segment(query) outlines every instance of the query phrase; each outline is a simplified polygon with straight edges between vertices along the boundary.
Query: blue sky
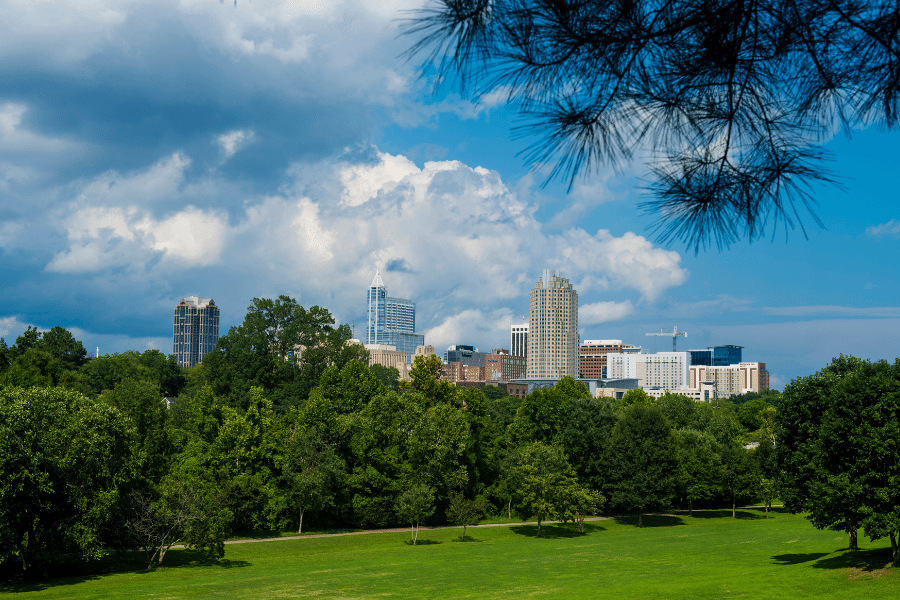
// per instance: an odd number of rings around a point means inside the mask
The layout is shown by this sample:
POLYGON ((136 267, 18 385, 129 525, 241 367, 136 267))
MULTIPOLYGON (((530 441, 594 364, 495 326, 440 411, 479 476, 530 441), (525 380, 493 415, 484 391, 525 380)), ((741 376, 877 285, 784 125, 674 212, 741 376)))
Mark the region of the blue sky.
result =
POLYGON ((745 360, 766 362, 775 388, 820 368, 839 353, 894 360, 900 323, 897 301, 900 222, 897 206, 896 135, 873 128, 838 135, 826 144, 844 189, 815 188, 822 228, 806 217, 807 232, 778 230, 761 240, 696 254, 681 245, 661 246, 652 235, 653 217, 638 210, 646 175, 642 164, 600 169, 570 192, 526 167, 518 155, 528 144, 509 135, 518 119, 491 94, 432 93, 431 80, 419 76, 420 63, 398 60, 410 40, 397 36, 401 18, 421 0, 219 3, 212 0, 118 0, 114 2, 6 2, 0 30, 0 334, 10 343, 27 325, 68 327, 91 349, 103 353, 154 347, 170 352, 172 308, 186 294, 213 297, 222 308, 223 329, 240 323, 252 297, 284 294, 329 308, 340 322, 364 324, 366 287, 379 267, 390 293, 418 302, 418 328, 439 351, 456 342, 487 348, 508 345, 509 325, 526 313, 528 293, 543 268, 561 269, 579 291, 582 339, 616 338, 657 350, 670 349, 667 338, 647 338, 644 333, 679 327, 679 349, 721 344, 743 345, 745 360))

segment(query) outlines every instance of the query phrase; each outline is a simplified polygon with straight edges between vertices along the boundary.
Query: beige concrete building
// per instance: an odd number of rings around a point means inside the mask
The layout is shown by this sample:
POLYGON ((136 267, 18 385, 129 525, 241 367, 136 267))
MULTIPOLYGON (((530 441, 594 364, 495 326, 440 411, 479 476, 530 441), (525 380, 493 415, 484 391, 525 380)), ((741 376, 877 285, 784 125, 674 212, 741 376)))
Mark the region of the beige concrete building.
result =
POLYGON ((578 377, 578 359, 579 345, 578 322, 578 296, 571 283, 560 273, 545 269, 530 294, 528 343, 526 375, 526 379, 558 379, 564 376, 578 377))
POLYGON ((690 367, 690 388, 698 388, 701 381, 714 382, 718 398, 726 398, 730 396, 750 392, 758 392, 769 388, 769 377, 765 363, 751 362, 742 362, 736 365, 722 366, 695 365, 690 367))
POLYGON ((369 351, 369 366, 377 364, 387 367, 393 367, 397 369, 401 380, 409 380, 409 366, 407 362, 407 356, 406 352, 398 351, 395 346, 382 344, 365 344, 365 348, 369 351))

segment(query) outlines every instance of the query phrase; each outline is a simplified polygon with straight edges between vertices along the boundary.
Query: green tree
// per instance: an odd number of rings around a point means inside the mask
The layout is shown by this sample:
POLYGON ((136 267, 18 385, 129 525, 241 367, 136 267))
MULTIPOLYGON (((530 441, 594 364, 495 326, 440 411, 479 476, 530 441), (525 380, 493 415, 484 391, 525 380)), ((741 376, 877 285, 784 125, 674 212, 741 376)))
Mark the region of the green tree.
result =
POLYGON ((136 445, 134 449, 135 461, 139 476, 156 483, 168 472, 175 449, 168 408, 155 382, 146 380, 140 381, 126 379, 117 383, 113 389, 104 391, 98 400, 115 408, 127 418, 134 428, 136 436, 136 445))
POLYGON ((554 387, 535 390, 524 398, 518 408, 515 419, 510 426, 510 431, 513 441, 518 444, 534 441, 540 441, 547 444, 554 442, 565 424, 570 406, 572 402, 566 393, 554 387))
POLYGON ((677 484, 679 491, 688 502, 689 514, 692 514, 694 500, 701 500, 713 498, 719 491, 723 474, 723 467, 719 450, 719 446, 714 438, 709 434, 689 429, 679 429, 674 431, 678 459, 677 484))
POLYGON ((350 328, 345 325, 334 327, 334 319, 326 309, 314 306, 307 310, 290 297, 281 295, 277 300, 254 298, 241 325, 230 329, 228 333, 220 338, 215 351, 205 356, 199 373, 205 383, 210 384, 216 394, 228 398, 234 406, 244 408, 250 400, 250 388, 261 387, 271 399, 277 412, 286 412, 290 407, 301 405, 318 382, 325 369, 333 365, 339 369, 352 360, 367 359, 367 353, 363 347, 349 344, 351 336, 350 328))
POLYGON ((0 558, 18 557, 25 571, 30 573, 39 561, 66 554, 87 558, 102 555, 101 533, 110 521, 117 505, 120 487, 130 478, 133 433, 124 417, 114 408, 94 402, 75 392, 57 388, 28 388, 0 388, 0 558))
POLYGON ((537 137, 525 155, 534 166, 554 164, 549 173, 573 183, 579 173, 590 173, 601 163, 614 164, 631 160, 642 141, 657 151, 642 154, 651 156, 656 198, 645 207, 659 213, 662 239, 680 239, 697 249, 711 243, 725 246, 744 236, 753 239, 763 235, 766 225, 797 226, 800 212, 814 204, 812 183, 829 179, 822 150, 811 140, 830 140, 835 114, 847 130, 875 121, 893 129, 898 123, 896 5, 889 3, 834 1, 689 2, 569 0, 440 0, 421 9, 406 27, 418 39, 409 52, 427 51, 427 65, 437 65, 441 81, 456 81, 476 94, 500 93, 525 116, 524 132, 537 137))
POLYGON ((621 419, 614 428, 610 442, 610 451, 615 468, 612 473, 612 503, 626 511, 637 512, 639 528, 643 525, 642 518, 644 510, 668 508, 675 493, 675 476, 678 467, 675 441, 666 419, 658 408, 642 404, 635 404, 626 408, 621 419))
POLYGON ((570 376, 563 376, 553 387, 570 399, 587 398, 591 397, 590 391, 585 383, 577 380, 570 376))
POLYGON ((386 388, 394 391, 398 391, 399 381, 399 371, 394 367, 388 367, 378 364, 374 364, 369 367, 370 371, 386 388))
POLYGON ((482 515, 484 510, 483 503, 478 499, 470 500, 465 498, 462 493, 455 493, 450 496, 450 504, 446 512, 447 519, 453 524, 463 526, 463 533, 461 538, 464 542, 466 538, 466 530, 467 526, 476 524, 482 515))
POLYGON ((576 483, 565 492, 566 499, 568 503, 568 507, 564 517, 572 517, 578 527, 579 533, 584 533, 584 522, 587 516, 600 512, 605 503, 606 499, 600 492, 586 488, 576 483))
POLYGON ((667 392, 656 400, 655 404, 659 407, 663 414, 674 429, 689 428, 695 420, 697 411, 697 402, 688 397, 681 394, 667 392))
MULTIPOLYGON (((778 441, 776 452, 779 474, 779 492, 786 508, 793 513, 804 512, 812 515, 816 509, 824 506, 824 499, 820 497, 824 489, 822 485, 824 474, 821 467, 821 454, 820 430, 824 419, 830 412, 835 401, 834 389, 841 381, 864 366, 864 361, 854 357, 841 355, 820 371, 812 375, 795 379, 785 387, 777 417, 775 433, 778 441)), ((822 525, 827 521, 830 528, 848 532, 850 549, 857 549, 857 533, 865 516, 854 503, 841 501, 837 495, 829 495, 829 510, 814 514, 830 514, 830 518, 817 521, 822 525)))
POLYGON ((870 539, 890 538, 894 565, 900 566, 900 548, 897 537, 900 531, 900 445, 896 442, 900 436, 900 361, 890 364, 885 361, 862 363, 833 386, 831 406, 822 419, 818 434, 817 466, 819 475, 810 488, 815 502, 807 518, 817 527, 846 531, 848 525, 859 524, 870 539))
POLYGON ((520 448, 514 457, 514 464, 507 476, 509 487, 516 490, 515 502, 521 514, 536 519, 538 523, 537 537, 541 537, 541 527, 544 520, 563 517, 572 504, 571 494, 577 482, 575 474, 561 450, 554 446, 536 441, 520 448))
POLYGON ((124 533, 132 547, 140 549, 145 553, 148 570, 154 570, 161 565, 168 550, 176 544, 182 544, 210 555, 220 557, 224 555, 224 543, 232 514, 221 503, 221 494, 214 492, 207 483, 182 470, 161 481, 156 498, 143 492, 137 492, 130 497, 132 505, 129 517, 123 524, 124 533))
POLYGON ((414 546, 417 542, 419 524, 433 515, 435 510, 433 490, 429 486, 422 484, 414 484, 404 491, 396 500, 395 510, 400 520, 411 524, 411 540, 414 546))
POLYGON ((623 396, 622 401, 624 406, 627 407, 635 404, 646 405, 654 404, 653 398, 646 393, 642 388, 635 388, 627 391, 623 396))
POLYGON ((418 356, 414 357, 409 373, 410 382, 404 382, 400 384, 401 389, 405 389, 421 393, 431 404, 442 403, 453 403, 458 402, 458 389, 451 382, 440 380, 442 363, 441 359, 436 354, 428 357, 418 356))
POLYGON ((282 463, 280 481, 284 505, 284 511, 298 527, 297 534, 302 533, 303 518, 306 511, 319 511, 334 504, 335 495, 344 469, 343 461, 336 455, 333 448, 322 441, 314 431, 296 431, 288 438, 282 463))
POLYGON ((163 395, 169 398, 174 398, 180 393, 187 383, 184 369, 179 366, 174 355, 167 356, 159 350, 151 349, 145 351, 138 356, 138 362, 148 368, 163 395))
POLYGON ((35 348, 30 348, 16 355, 10 365, 0 376, 0 384, 21 387, 54 387, 59 381, 63 372, 61 363, 48 352, 35 348))
POLYGON ((118 383, 127 380, 135 381, 156 380, 152 371, 141 362, 141 355, 134 351, 125 351, 127 352, 106 355, 88 360, 81 370, 90 382, 93 394, 99 394, 105 390, 113 390, 118 383))
POLYGON ((572 401, 568 413, 568 417, 559 437, 563 448, 578 476, 579 481, 595 490, 608 490, 607 486, 612 477, 611 473, 613 464, 610 454, 609 442, 622 410, 621 401, 609 398, 585 398, 572 401))
POLYGON ((61 363, 63 368, 67 370, 75 370, 82 366, 87 361, 87 352, 80 341, 76 340, 69 331, 59 326, 55 326, 48 331, 42 333, 36 347, 49 353, 61 363))
POLYGON ((732 517, 736 519, 736 506, 738 497, 751 497, 759 491, 761 477, 749 451, 736 443, 722 447, 720 455, 722 460, 722 487, 732 501, 732 517))

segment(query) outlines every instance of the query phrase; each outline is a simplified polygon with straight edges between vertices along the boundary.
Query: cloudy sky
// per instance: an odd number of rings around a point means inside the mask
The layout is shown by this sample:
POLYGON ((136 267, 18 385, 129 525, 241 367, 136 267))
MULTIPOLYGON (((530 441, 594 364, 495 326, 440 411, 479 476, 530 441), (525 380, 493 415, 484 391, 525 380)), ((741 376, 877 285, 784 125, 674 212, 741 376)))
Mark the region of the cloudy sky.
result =
POLYGON ((240 323, 252 298, 288 294, 304 305, 325 305, 340 322, 365 327, 365 289, 379 268, 390 294, 416 301, 418 328, 439 351, 456 342, 487 348, 509 345, 509 325, 527 313, 528 292, 544 268, 562 269, 579 291, 582 339, 620 339, 656 350, 670 350, 670 339, 644 336, 660 329, 688 331, 679 349, 729 343, 745 346, 744 359, 767 363, 775 387, 820 368, 840 352, 875 359, 897 357, 900 310, 897 304, 900 215, 898 208, 896 136, 874 129, 837 135, 828 145, 844 189, 816 188, 821 229, 807 218, 807 232, 779 230, 763 240, 697 254, 682 246, 661 246, 652 235, 653 218, 638 211, 645 180, 641 165, 599 171, 569 192, 528 168, 517 155, 529 144, 509 135, 518 120, 494 95, 473 88, 465 98, 421 75, 421 62, 399 59, 411 40, 398 34, 403 18, 423 0, 296 1, 136 0, 4 0, 0 38, 0 334, 10 343, 28 326, 66 326, 91 350, 103 353, 154 347, 170 352, 173 306, 186 294, 213 297, 222 309, 223 330, 240 323))

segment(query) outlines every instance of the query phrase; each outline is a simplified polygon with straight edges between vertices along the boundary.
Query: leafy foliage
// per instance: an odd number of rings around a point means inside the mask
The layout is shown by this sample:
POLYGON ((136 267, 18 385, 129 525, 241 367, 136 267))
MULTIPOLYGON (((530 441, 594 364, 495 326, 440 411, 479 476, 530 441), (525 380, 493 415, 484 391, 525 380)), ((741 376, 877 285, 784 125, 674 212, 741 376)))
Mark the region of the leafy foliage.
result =
POLYGON ((407 32, 417 37, 409 53, 426 52, 443 79, 470 86, 480 94, 500 93, 520 111, 526 121, 517 132, 539 137, 524 155, 535 166, 554 164, 551 175, 573 182, 579 173, 588 174, 601 163, 616 165, 632 160, 635 147, 649 146, 655 198, 644 207, 659 214, 658 229, 663 239, 677 239, 698 248, 713 244, 724 247, 744 236, 752 239, 762 236, 767 225, 802 226, 801 216, 816 204, 809 185, 831 180, 823 161, 827 155, 815 144, 831 137, 834 128, 881 122, 891 128, 897 126, 900 83, 896 67, 900 45, 900 18, 893 3, 822 0, 739 2, 731 0, 662 2, 658 0, 610 3, 597 0, 442 0, 421 9, 407 25, 407 32))

